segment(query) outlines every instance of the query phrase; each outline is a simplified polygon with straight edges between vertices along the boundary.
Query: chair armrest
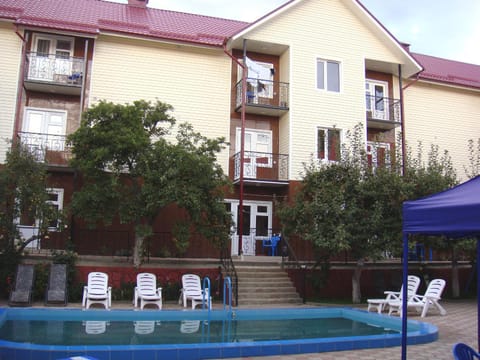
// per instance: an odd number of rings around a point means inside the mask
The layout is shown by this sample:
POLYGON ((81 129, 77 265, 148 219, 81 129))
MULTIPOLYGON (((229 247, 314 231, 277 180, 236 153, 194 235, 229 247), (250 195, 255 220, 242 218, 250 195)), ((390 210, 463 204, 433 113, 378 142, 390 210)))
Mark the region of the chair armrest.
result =
POLYGON ((88 287, 86 286, 84 286, 83 293, 82 302, 82 306, 85 307, 86 301, 88 299, 86 299, 88 292, 88 287))
POLYGON ((392 300, 400 300, 400 292, 392 291, 384 291, 385 296, 386 294, 386 299, 387 301, 392 300))

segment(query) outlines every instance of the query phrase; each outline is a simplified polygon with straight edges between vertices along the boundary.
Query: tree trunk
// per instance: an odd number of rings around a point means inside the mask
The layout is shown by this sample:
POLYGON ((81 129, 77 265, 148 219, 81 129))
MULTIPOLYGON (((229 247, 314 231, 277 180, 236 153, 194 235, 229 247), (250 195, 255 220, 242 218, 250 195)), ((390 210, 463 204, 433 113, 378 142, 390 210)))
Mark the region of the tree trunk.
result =
POLYGON ((363 259, 357 261, 357 264, 353 273, 352 278, 352 301, 355 305, 356 304, 361 302, 361 292, 360 281, 361 275, 363 268, 364 263, 363 259))
POLYGON ((142 263, 143 259, 143 252, 144 236, 141 236, 136 233, 135 234, 135 241, 133 251, 133 264, 135 268, 139 268, 142 263))

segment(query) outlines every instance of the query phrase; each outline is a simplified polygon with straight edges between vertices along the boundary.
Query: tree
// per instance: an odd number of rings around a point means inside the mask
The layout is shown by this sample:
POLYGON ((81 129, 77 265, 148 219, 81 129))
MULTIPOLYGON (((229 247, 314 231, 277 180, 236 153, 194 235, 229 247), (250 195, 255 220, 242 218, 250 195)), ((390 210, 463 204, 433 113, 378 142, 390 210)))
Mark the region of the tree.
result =
MULTIPOLYGON (((418 198, 448 188, 456 180, 448 156, 438 157, 438 148, 434 148, 429 155, 428 166, 423 165, 421 159, 409 162, 407 175, 403 177, 400 161, 381 167, 374 168, 368 163, 360 125, 351 132, 347 136, 349 146, 343 146, 341 161, 319 164, 314 161, 306 167, 302 184, 292 204, 282 204, 279 215, 287 235, 294 234, 313 244, 318 253, 335 256, 346 250, 357 263, 352 276, 352 300, 355 304, 361 301, 360 280, 365 259, 373 260, 382 258, 389 253, 400 256, 402 245, 402 203, 406 200, 418 198)), ((400 155, 390 154, 390 158, 401 159, 400 155)))
POLYGON ((144 241, 153 231, 153 223, 160 211, 168 205, 175 204, 186 212, 186 218, 178 220, 174 227, 174 236, 180 244, 185 245, 193 230, 214 241, 223 241, 228 237, 230 216, 223 205, 223 190, 229 181, 216 161, 216 156, 224 147, 224 138, 209 139, 194 131, 190 124, 179 124, 175 142, 168 141, 169 133, 176 121, 171 114, 172 106, 158 101, 154 104, 141 100, 124 105, 102 102, 86 111, 79 129, 68 138, 73 147, 72 166, 82 174, 84 186, 73 196, 72 207, 74 213, 92 225, 100 221, 108 225, 117 215, 121 222, 135 225, 135 243, 133 251, 133 263, 138 267, 141 263, 144 241))
POLYGON ((25 248, 32 242, 46 236, 51 229, 50 225, 55 221, 60 228, 66 224, 62 221, 58 221, 63 215, 55 208, 49 205, 48 178, 45 164, 41 163, 27 148, 18 143, 14 143, 6 155, 6 162, 0 169, 0 277, 2 284, 7 277, 13 273, 25 248), (20 219, 28 219, 38 230, 35 235, 25 239, 18 228, 20 219))

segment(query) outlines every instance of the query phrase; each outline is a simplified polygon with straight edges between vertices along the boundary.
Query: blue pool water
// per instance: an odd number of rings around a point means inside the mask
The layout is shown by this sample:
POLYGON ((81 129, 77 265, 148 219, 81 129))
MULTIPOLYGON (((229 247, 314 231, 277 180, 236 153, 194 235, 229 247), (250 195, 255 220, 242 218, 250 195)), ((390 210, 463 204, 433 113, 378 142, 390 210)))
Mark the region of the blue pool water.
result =
MULTIPOLYGON (((333 351, 394 346, 401 345, 401 323, 399 318, 347 308, 272 309, 221 311, 157 311, 101 310, 8 308, 0 310, 0 359, 19 360, 27 359, 52 360, 74 356, 87 355, 100 359, 130 360, 169 359, 210 359, 333 351)), ((417 344, 435 341, 439 335, 436 326, 415 321, 408 321, 408 344, 417 344)))

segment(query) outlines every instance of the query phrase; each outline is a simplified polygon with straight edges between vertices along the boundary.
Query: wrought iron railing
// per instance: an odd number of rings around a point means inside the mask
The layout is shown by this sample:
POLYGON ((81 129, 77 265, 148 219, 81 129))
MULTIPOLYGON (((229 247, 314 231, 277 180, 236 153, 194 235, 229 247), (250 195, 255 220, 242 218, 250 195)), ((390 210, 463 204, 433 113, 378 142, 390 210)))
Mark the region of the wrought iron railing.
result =
POLYGON ((70 147, 67 146, 66 141, 66 135, 58 135, 41 133, 23 132, 18 133, 21 143, 28 148, 38 161, 43 162, 47 160, 47 152, 60 152, 70 154, 70 147))
POLYGON ((84 58, 58 56, 54 54, 44 54, 33 52, 27 53, 27 62, 25 78, 27 80, 32 80, 43 81, 61 84, 72 85, 81 85, 83 76, 84 62, 84 58))
MULTIPOLYGON (((285 154, 279 154, 245 151, 244 154, 244 172, 243 174, 244 178, 252 179, 276 181, 288 181, 288 162, 289 156, 285 154)), ((240 152, 233 155, 234 169, 234 180, 238 180, 240 178, 241 154, 240 152)))
POLYGON ((401 123, 401 111, 400 100, 396 99, 383 97, 379 97, 372 95, 366 95, 366 104, 367 119, 374 120, 388 121, 397 123, 401 123))
MULTIPOLYGON (((289 83, 253 78, 247 78, 246 101, 246 105, 254 105, 287 109, 289 106, 288 102, 289 96, 289 83)), ((236 85, 236 107, 241 106, 242 100, 242 81, 239 81, 236 85)))
POLYGON ((220 261, 223 267, 224 277, 230 277, 232 284, 232 293, 234 299, 230 299, 235 306, 238 306, 238 278, 237 274, 230 252, 229 248, 225 240, 222 244, 220 251, 220 261))

